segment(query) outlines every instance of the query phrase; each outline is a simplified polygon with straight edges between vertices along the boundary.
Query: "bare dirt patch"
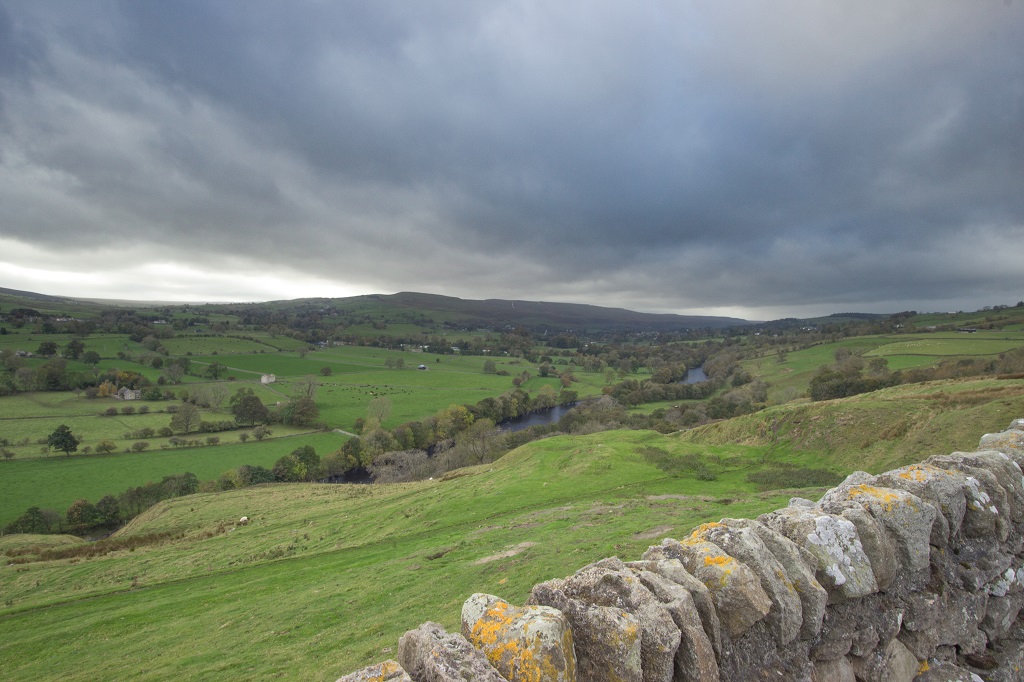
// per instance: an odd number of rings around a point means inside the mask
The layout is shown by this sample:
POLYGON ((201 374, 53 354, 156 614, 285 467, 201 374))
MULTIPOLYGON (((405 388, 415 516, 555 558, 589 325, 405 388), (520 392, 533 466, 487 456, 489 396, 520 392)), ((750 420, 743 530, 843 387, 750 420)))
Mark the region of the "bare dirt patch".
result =
POLYGON ((664 535, 673 530, 674 526, 665 525, 661 525, 646 531, 635 533, 633 536, 634 539, 652 539, 664 536, 664 535))
POLYGON ((487 563, 502 559, 514 557, 526 549, 536 545, 537 543, 528 541, 512 546, 501 552, 477 560, 473 563, 478 565, 487 563))

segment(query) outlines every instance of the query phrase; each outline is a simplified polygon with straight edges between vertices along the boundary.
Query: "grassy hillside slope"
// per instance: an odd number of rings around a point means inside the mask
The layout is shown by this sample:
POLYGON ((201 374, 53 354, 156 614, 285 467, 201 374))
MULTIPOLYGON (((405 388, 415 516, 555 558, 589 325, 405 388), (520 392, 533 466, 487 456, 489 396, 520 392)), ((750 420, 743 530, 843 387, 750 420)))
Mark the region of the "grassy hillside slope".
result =
POLYGON ((679 436, 686 442, 709 445, 740 444, 765 448, 768 460, 812 463, 844 471, 859 469, 875 473, 925 458, 933 454, 947 454, 954 450, 973 451, 982 433, 1002 431, 1011 420, 1024 414, 1024 380, 963 379, 930 382, 900 386, 843 399, 810 403, 793 403, 769 408, 760 412, 700 427, 679 436))
POLYGON ((240 678, 331 679, 362 665, 391 655, 400 633, 430 618, 456 628, 462 601, 475 591, 487 591, 521 602, 535 582, 566 574, 591 561, 614 554, 634 558, 664 535, 683 534, 696 524, 726 516, 750 516, 783 505, 791 492, 756 494, 744 477, 761 459, 756 449, 734 446, 704 449, 652 432, 611 432, 581 437, 559 437, 531 444, 490 465, 457 472, 447 480, 388 486, 281 485, 183 498, 158 505, 117 534, 123 548, 101 556, 40 559, 43 549, 25 549, 23 537, 7 560, 20 562, 0 568, 0 665, 7 679, 95 679, 240 678), (639 451, 657 446, 672 456, 699 455, 717 475, 715 482, 671 474, 650 463, 639 451), (253 519, 249 526, 233 525, 243 514, 253 519))

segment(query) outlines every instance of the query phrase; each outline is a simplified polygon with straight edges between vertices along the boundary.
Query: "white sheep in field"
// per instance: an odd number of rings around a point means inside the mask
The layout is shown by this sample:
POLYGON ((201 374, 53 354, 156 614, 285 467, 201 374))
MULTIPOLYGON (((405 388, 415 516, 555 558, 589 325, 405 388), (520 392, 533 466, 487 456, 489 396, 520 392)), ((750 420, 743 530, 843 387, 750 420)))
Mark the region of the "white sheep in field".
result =
POLYGON ((237 525, 243 526, 248 524, 249 520, 247 516, 242 516, 239 521, 237 525))

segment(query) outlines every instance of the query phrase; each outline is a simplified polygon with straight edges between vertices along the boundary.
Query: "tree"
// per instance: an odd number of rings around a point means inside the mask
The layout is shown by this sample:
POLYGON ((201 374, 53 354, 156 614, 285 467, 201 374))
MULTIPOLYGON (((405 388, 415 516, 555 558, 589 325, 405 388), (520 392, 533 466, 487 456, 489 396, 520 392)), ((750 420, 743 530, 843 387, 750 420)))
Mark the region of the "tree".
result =
POLYGON ((72 338, 66 345, 64 355, 71 360, 79 360, 84 351, 84 343, 79 338, 72 338))
POLYGON ((117 448, 116 444, 110 440, 103 440, 95 446, 96 453, 105 454, 115 451, 117 448))
POLYGON ((211 378, 215 380, 219 379, 227 370, 227 368, 224 364, 217 361, 214 361, 207 366, 205 373, 211 378))
POLYGON ((62 424, 50 434, 47 440, 48 446, 65 452, 66 456, 70 456, 71 452, 77 451, 80 440, 73 434, 68 426, 62 424))
POLYGON ((319 410, 314 400, 309 397, 305 396, 295 400, 291 401, 285 405, 282 411, 282 421, 287 424, 297 426, 308 426, 314 423, 319 415, 319 410))
POLYGON ((372 422, 379 426, 390 416, 392 407, 390 399, 385 396, 378 396, 371 400, 367 409, 367 422, 372 422))
POLYGON ((56 355, 58 351, 58 345, 52 341, 42 341, 36 351, 36 355, 48 357, 56 355))
POLYGON ((198 425, 201 419, 199 409, 194 405, 190 403, 184 403, 173 416, 170 423, 170 427, 187 435, 193 431, 198 425))
POLYGON ((476 421, 468 428, 457 435, 455 439, 458 446, 462 448, 472 463, 477 464, 483 463, 495 449, 500 432, 492 420, 484 418, 476 421))
POLYGON ((320 369, 320 374, 323 376, 331 376, 333 372, 333 369, 329 366, 325 366, 320 369))
POLYGON ((106 525, 112 525, 117 523, 120 519, 120 506, 117 499, 112 495, 106 495, 96 503, 97 519, 99 523, 106 525))
POLYGON ((297 393, 301 396, 307 397, 311 399, 315 399, 318 382, 315 376, 307 375, 298 380, 295 385, 297 393))
POLYGON ((80 360, 86 364, 95 366, 100 362, 101 356, 95 351, 90 350, 82 353, 80 360))
POLYGON ((67 510, 65 516, 67 523, 72 529, 79 530, 84 530, 94 525, 98 520, 99 515, 96 506, 85 499, 79 499, 73 503, 67 510))
POLYGON ((255 465, 243 465, 238 468, 236 476, 236 480, 238 487, 244 487, 251 486, 263 483, 270 483, 276 481, 272 471, 261 466, 255 465))
POLYGON ((253 425, 257 423, 267 423, 271 417, 268 409, 256 395, 250 392, 249 394, 242 396, 240 400, 234 404, 232 411, 235 417, 236 423, 243 424, 253 425))
POLYGON ((496 363, 493 360, 489 359, 484 362, 483 367, 483 372, 489 374, 495 374, 497 371, 496 363))

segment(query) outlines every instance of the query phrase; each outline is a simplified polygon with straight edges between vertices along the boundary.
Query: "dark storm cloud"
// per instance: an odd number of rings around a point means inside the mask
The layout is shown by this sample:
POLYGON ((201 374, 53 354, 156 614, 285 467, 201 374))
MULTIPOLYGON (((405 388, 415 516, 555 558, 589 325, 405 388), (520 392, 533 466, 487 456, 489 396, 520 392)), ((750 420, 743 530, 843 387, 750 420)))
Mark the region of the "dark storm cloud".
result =
POLYGON ((461 295, 575 300, 645 309, 742 309, 761 317, 778 311, 966 307, 1019 300, 1024 277, 1006 246, 1024 236, 1024 10, 1015 2, 813 3, 654 3, 628 8, 615 3, 410 3, 10 2, 0 8, 0 202, 6 207, 0 235, 53 251, 65 245, 129 244, 157 260, 187 260, 198 268, 225 268, 224 255, 335 280, 379 291, 409 289, 461 295))

